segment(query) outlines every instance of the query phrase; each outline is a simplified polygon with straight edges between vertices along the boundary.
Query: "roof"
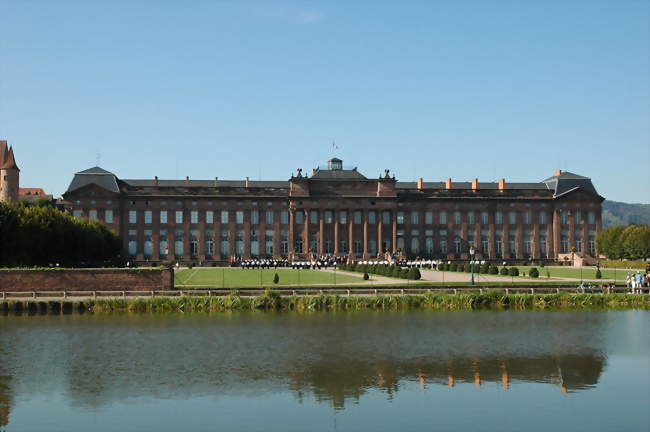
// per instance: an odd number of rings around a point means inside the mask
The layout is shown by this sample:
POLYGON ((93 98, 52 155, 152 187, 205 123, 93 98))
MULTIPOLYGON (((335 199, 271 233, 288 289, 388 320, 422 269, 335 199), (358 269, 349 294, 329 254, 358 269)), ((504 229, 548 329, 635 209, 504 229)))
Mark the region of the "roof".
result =
POLYGON ((327 162, 342 162, 342 160, 338 158, 335 157, 331 159, 327 162))
MULTIPOLYGON (((246 187, 246 180, 157 180, 156 186, 156 180, 144 179, 124 179, 120 181, 128 186, 135 187, 223 187, 246 187)), ((256 181, 248 180, 248 188, 289 188, 289 181, 256 181)))
POLYGON ((19 195, 43 196, 47 195, 46 194, 43 188, 19 188, 19 195))
POLYGON ((355 169, 346 170, 346 169, 337 170, 333 170, 317 169, 310 178, 312 180, 368 180, 364 175, 360 173, 355 169))
POLYGON ((14 169, 19 170, 15 160, 13 149, 12 147, 9 147, 8 151, 6 151, 6 141, 4 141, 4 151, 1 153, 4 153, 3 158, 0 162, 0 169, 14 169))
POLYGON ((67 193, 91 184, 94 184, 100 187, 115 193, 120 193, 117 177, 112 173, 97 166, 92 168, 76 173, 66 192, 67 193))
POLYGON ((578 189, 582 189, 586 192, 599 196, 590 178, 578 175, 577 174, 565 171, 559 171, 556 175, 550 177, 542 182, 550 189, 554 191, 554 196, 557 197, 578 189))
MULTIPOLYGON (((516 183, 511 183, 505 182, 505 190, 547 190, 549 189, 544 182, 516 183)), ((452 190, 472 190, 472 182, 452 182, 452 190)), ((498 190, 498 182, 478 182, 478 190, 498 190)), ((445 182, 423 182, 423 189, 445 189, 446 187, 445 182)), ((396 189, 417 189, 417 182, 402 182, 398 181, 396 184, 396 189)))

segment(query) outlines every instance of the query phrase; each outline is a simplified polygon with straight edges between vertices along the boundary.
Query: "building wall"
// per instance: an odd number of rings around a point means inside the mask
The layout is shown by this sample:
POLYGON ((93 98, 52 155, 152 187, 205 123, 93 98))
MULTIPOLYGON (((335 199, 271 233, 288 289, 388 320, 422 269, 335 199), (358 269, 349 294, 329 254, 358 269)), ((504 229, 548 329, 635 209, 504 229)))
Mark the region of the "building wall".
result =
POLYGON ((107 209, 113 211, 113 222, 108 224, 124 238, 124 253, 139 262, 156 262, 164 260, 197 261, 224 261, 233 257, 272 256, 305 257, 307 252, 319 255, 328 253, 344 255, 359 242, 356 257, 368 259, 383 255, 382 245, 386 243, 388 252, 395 253, 401 248, 408 257, 433 257, 449 259, 467 259, 470 242, 474 244, 477 258, 494 260, 555 258, 558 253, 575 251, 594 255, 596 235, 601 227, 600 201, 589 195, 574 194, 560 199, 549 197, 463 197, 435 199, 430 196, 414 197, 407 194, 390 197, 325 197, 311 196, 302 189, 300 196, 274 197, 206 197, 189 193, 180 196, 148 197, 105 195, 98 189, 68 197, 77 216, 88 217, 94 209, 99 220, 104 220, 107 209), (265 248, 267 230, 272 232, 272 254, 267 254, 265 248), (167 254, 160 253, 160 243, 167 240, 167 254), (273 212, 272 224, 266 224, 266 211, 273 212), (332 212, 333 222, 323 221, 326 212, 332 212), (167 223, 161 221, 161 211, 167 211, 167 223), (227 212, 227 223, 221 223, 221 212, 227 212), (383 212, 389 212, 389 223, 383 223, 383 212), (355 224, 354 212, 360 212, 361 219, 355 224), (341 212, 347 215, 346 223, 340 222, 341 212), (213 242, 212 253, 208 253, 210 238, 213 242), (227 246, 222 252, 221 242, 226 240, 227 246), (316 212, 316 220, 311 220, 311 211, 316 212), (252 220, 254 212, 258 212, 258 220, 252 220), (212 211, 212 222, 205 220, 212 211), (288 243, 286 249, 282 249, 283 240, 288 243), (441 213, 446 213, 446 220, 441 220, 441 213), (281 213, 285 213, 286 224, 282 219, 281 213), (135 223, 128 218, 135 214, 135 223), (307 246, 316 242, 311 251, 307 246), (181 215, 177 223, 176 212, 181 215), (371 215, 375 211, 374 224, 371 215))
POLYGON ((173 271, 169 269, 136 269, 132 270, 114 269, 90 269, 60 270, 0 270, 0 292, 43 291, 118 291, 126 290, 143 291, 169 290, 173 289, 173 271))

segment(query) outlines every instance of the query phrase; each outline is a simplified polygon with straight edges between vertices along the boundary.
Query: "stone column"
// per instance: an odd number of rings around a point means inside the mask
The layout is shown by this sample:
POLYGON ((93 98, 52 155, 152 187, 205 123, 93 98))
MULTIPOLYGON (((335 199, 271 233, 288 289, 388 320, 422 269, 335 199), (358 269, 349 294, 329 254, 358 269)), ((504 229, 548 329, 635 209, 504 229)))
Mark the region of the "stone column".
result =
POLYGON ((220 211, 215 210, 214 212, 213 225, 214 235, 213 239, 214 241, 213 260, 221 260, 221 215, 220 211))
POLYGON ((307 253, 309 256, 313 251, 310 250, 309 233, 309 210, 304 208, 303 213, 304 211, 303 230, 303 253, 307 253))
POLYGON ((397 212, 398 211, 395 210, 391 211, 392 221, 392 253, 395 254, 397 253, 397 212))
POLYGON ((160 248, 159 244, 160 222, 160 211, 160 209, 152 210, 152 223, 151 227, 152 233, 151 239, 152 245, 152 255, 151 257, 152 261, 156 261, 160 260, 160 248))
POLYGON ((510 251, 509 240, 510 236, 509 213, 508 211, 503 211, 502 238, 502 254, 504 259, 510 259, 510 251))
POLYGON ((338 209, 334 209, 336 210, 333 210, 334 224, 334 255, 337 256, 339 255, 339 217, 340 217, 338 209))
POLYGON ((553 246, 551 255, 554 259, 558 258, 560 251, 560 240, 561 230, 560 209, 553 209, 553 228, 552 226, 553 233, 553 246))
POLYGON ((254 225, 253 228, 257 230, 258 236, 258 247, 260 256, 266 256, 266 213, 267 209, 262 210, 258 209, 258 223, 256 227, 254 225))
POLYGON ((319 228, 318 249, 318 253, 319 257, 324 255, 325 247, 324 249, 325 236, 324 229, 325 231, 324 222, 324 211, 323 209, 319 209, 319 228))
POLYGON ((532 255, 533 259, 539 259, 541 255, 539 240, 540 235, 539 217, 531 213, 531 217, 536 218, 533 224, 532 237, 532 255))
POLYGON ((363 209, 362 218, 363 216, 363 257, 364 261, 369 259, 368 243, 368 211, 367 209, 363 209))
POLYGON ((354 210, 349 208, 348 213, 348 220, 347 218, 348 226, 348 254, 349 258, 355 259, 356 255, 354 249, 353 233, 354 223, 354 210))
POLYGON ((376 220, 377 226, 377 258, 380 259, 384 252, 383 247, 383 211, 377 211, 377 216, 376 220))
POLYGON ((288 255, 290 260, 293 259, 295 253, 294 242, 294 237, 295 211, 297 211, 293 208, 289 208, 289 220, 288 243, 288 255))

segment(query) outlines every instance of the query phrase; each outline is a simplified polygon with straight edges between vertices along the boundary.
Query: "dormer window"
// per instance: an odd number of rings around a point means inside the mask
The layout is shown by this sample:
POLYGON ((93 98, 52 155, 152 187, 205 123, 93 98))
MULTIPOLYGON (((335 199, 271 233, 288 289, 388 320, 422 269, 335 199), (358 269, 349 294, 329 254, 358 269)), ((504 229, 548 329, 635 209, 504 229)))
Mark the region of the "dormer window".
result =
POLYGON ((333 158, 328 161, 328 169, 331 170, 342 170, 342 160, 341 160, 337 158, 333 158))

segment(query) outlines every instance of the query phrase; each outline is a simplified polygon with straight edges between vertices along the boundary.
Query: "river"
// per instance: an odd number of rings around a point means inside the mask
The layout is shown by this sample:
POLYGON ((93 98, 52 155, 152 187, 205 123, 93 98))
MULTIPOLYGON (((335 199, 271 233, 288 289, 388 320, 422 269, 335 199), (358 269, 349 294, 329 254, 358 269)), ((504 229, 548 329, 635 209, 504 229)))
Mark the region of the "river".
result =
POLYGON ((238 313, 127 315, 76 314, 57 316, 0 316, 0 431, 318 431, 650 431, 650 311, 430 311, 420 310, 399 312, 238 313))

